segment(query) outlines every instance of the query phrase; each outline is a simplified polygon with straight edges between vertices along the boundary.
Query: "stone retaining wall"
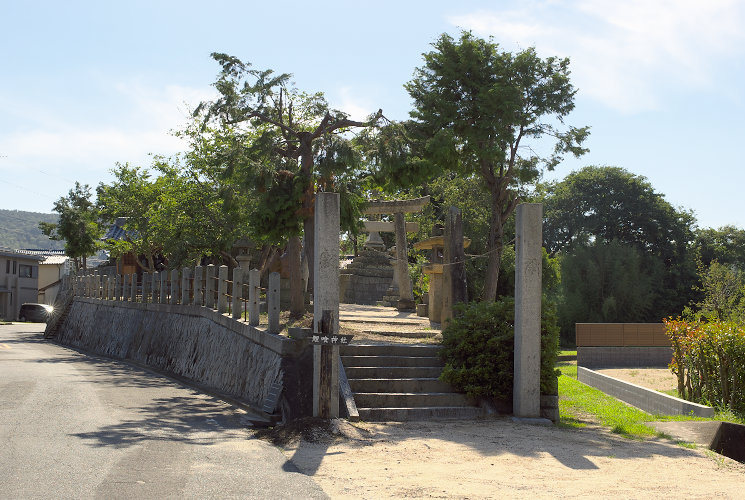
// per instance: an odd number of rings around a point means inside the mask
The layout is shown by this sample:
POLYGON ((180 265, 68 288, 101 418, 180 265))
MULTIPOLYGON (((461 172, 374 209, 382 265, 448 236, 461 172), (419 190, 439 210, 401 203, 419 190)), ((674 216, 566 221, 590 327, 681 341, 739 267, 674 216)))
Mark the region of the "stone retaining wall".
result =
POLYGON ((287 408, 295 417, 310 413, 312 356, 307 342, 269 334, 260 329, 234 320, 205 307, 182 305, 132 303, 76 297, 56 337, 58 342, 114 358, 131 360, 164 372, 191 380, 201 386, 238 399, 257 409, 261 409, 273 383, 282 383, 287 408))
POLYGON ((608 376, 578 365, 577 370, 577 379, 581 382, 596 388, 607 394, 623 401, 651 414, 672 415, 691 415, 710 418, 714 416, 714 408, 694 403, 608 376))
POLYGON ((610 347, 585 347, 577 346, 577 365, 593 369, 597 368, 630 367, 667 367, 671 361, 673 352, 671 347, 648 347, 644 346, 610 347))

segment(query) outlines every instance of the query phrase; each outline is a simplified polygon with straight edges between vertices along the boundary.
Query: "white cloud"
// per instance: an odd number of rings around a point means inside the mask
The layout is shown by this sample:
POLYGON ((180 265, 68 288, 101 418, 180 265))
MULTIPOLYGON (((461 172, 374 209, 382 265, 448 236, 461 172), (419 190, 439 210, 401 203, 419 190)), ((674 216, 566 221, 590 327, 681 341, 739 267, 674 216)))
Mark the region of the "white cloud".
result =
POLYGON ((634 113, 655 108, 670 89, 712 88, 729 84, 718 80, 714 63, 723 61, 735 54, 742 54, 745 35, 740 28, 745 22, 745 7, 736 0, 629 0, 622 2, 611 0, 578 0, 563 2, 550 1, 534 2, 517 10, 501 11, 482 11, 450 18, 449 22, 484 36, 493 35, 498 42, 519 47, 536 46, 541 54, 568 56, 572 59, 573 81, 584 95, 588 95, 617 110, 634 113))
POLYGON ((361 121, 365 120, 370 115, 378 110, 370 102, 369 98, 361 98, 353 94, 353 89, 350 87, 342 87, 337 90, 338 98, 336 103, 331 104, 331 107, 338 109, 348 114, 351 119, 361 121))

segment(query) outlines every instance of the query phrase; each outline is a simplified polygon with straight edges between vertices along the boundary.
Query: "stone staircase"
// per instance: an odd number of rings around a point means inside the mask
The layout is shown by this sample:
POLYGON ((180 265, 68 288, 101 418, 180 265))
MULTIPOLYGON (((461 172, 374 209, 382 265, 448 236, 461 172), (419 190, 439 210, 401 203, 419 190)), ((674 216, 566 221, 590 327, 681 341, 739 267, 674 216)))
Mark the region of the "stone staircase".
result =
POLYGON ((438 356, 439 346, 395 344, 384 344, 362 345, 351 344, 343 347, 341 353, 342 362, 358 409, 360 419, 368 421, 395 421, 441 419, 470 419, 484 415, 484 411, 463 394, 457 393, 447 384, 439 380, 443 365, 438 356))

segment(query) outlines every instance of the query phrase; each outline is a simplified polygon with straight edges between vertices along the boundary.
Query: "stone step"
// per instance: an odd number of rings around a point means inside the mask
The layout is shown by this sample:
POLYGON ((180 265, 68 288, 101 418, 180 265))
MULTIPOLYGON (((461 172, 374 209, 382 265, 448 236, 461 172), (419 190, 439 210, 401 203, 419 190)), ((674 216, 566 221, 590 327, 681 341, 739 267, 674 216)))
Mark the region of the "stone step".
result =
POLYGON ((354 393, 382 393, 386 392, 399 393, 444 393, 453 392, 452 387, 448 384, 439 380, 438 378, 369 378, 357 379, 349 378, 349 383, 351 388, 354 393))
POLYGON ((463 394, 446 392, 448 393, 433 392, 421 393, 396 393, 379 392, 375 393, 354 393, 355 402, 358 408, 397 408, 428 407, 467 406, 471 405, 472 401, 463 394))
POLYGON ((358 379, 369 378, 435 378, 439 377, 442 372, 442 366, 422 367, 352 367, 345 366, 345 371, 348 378, 354 378, 358 379))
POLYGON ((441 350, 441 346, 417 345, 395 344, 356 344, 352 343, 341 347, 341 356, 400 356, 423 357, 431 357, 436 358, 441 350))
POLYGON ((375 324, 394 325, 415 326, 430 327, 429 321, 413 319, 383 318, 372 319, 366 316, 340 315, 340 323, 362 324, 375 324))
POLYGON ((380 367, 384 366, 415 367, 423 367, 444 366, 444 363, 437 357, 411 356, 342 356, 342 362, 345 367, 380 367))
POLYGON ((434 420, 439 419, 474 419, 485 415, 484 410, 478 407, 470 406, 454 407, 428 407, 406 408, 358 408, 360 419, 368 422, 434 420))

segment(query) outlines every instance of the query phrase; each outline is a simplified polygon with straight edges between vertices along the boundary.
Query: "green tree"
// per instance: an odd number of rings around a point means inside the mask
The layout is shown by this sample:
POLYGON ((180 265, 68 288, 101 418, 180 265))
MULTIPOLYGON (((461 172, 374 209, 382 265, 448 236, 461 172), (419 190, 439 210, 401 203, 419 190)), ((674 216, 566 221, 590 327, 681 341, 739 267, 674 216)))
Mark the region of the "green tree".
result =
POLYGON ((153 208, 157 206, 163 189, 164 179, 153 179, 147 170, 127 164, 119 164, 111 172, 116 179, 110 184, 100 183, 97 189, 97 206, 102 220, 110 224, 120 218, 124 218, 125 239, 116 241, 112 240, 107 242, 111 256, 116 257, 132 252, 135 256, 145 255, 145 262, 136 257, 137 264, 143 271, 154 272, 156 257, 163 251, 163 243, 157 239, 154 231, 153 216, 153 208))
MULTIPOLYGON (((268 193, 258 205, 264 208, 265 225, 275 230, 279 228, 288 236, 298 233, 298 221, 302 222, 305 245, 304 252, 309 263, 313 262, 313 209, 316 189, 348 191, 339 186, 338 177, 350 169, 350 162, 354 161, 353 149, 342 135, 351 128, 375 126, 382 118, 382 110, 363 121, 352 120, 344 113, 330 108, 322 93, 310 94, 302 93, 291 85, 289 74, 276 74, 270 70, 260 71, 234 57, 220 53, 213 53, 212 57, 219 63, 222 69, 214 85, 220 95, 216 101, 200 103, 194 114, 202 118, 206 125, 215 119, 220 126, 233 126, 237 133, 247 133, 251 138, 251 154, 264 165, 263 178, 269 184, 262 193, 268 193)), ((347 209, 359 204, 349 202, 347 209)))
POLYGON ((98 223, 99 214, 94 204, 90 199, 92 194, 89 186, 76 182, 74 188, 69 191, 68 196, 62 197, 54 203, 53 210, 59 214, 59 219, 57 223, 39 222, 39 229, 52 240, 65 240, 65 253, 73 259, 76 271, 87 269, 87 257, 94 254, 100 247, 99 239, 102 234, 102 230, 98 223))
MULTIPOLYGON (((424 54, 424 65, 416 69, 414 79, 405 86, 414 101, 413 122, 408 125, 409 137, 422 143, 408 149, 391 146, 390 150, 402 158, 413 152, 418 157, 407 162, 405 168, 412 170, 404 180, 422 179, 449 171, 465 177, 478 177, 489 196, 489 228, 487 244, 489 253, 483 299, 494 300, 497 292, 505 225, 519 201, 518 186, 536 181, 542 168, 552 169, 559 164, 564 153, 570 152, 577 156, 587 151, 579 146, 589 133, 588 128, 561 127, 564 118, 573 110, 575 90, 569 81, 569 60, 552 57, 541 59, 533 48, 514 53, 502 51, 496 43, 474 37, 470 32, 462 32, 459 41, 444 33, 433 45, 435 50, 424 54), (553 153, 541 158, 527 146, 545 136, 555 139, 553 153)), ((393 156, 380 164, 394 168, 401 164, 393 156)))
POLYGON ((661 317, 655 315, 653 307, 658 289, 655 285, 663 271, 658 261, 643 258, 638 250, 617 240, 608 242, 598 241, 588 246, 577 247, 572 254, 564 256, 561 260, 561 286, 563 291, 559 312, 559 321, 562 331, 562 338, 566 341, 573 341, 574 325, 578 322, 628 322, 661 321, 661 317))
MULTIPOLYGON (((649 320, 659 321, 663 317, 679 313, 693 297, 691 290, 696 280, 694 259, 690 247, 693 237, 694 218, 690 212, 675 208, 665 200, 664 195, 657 193, 644 177, 632 174, 622 168, 589 166, 570 174, 562 181, 539 186, 544 196, 544 244, 550 255, 570 255, 593 244, 617 242, 635 249, 643 262, 641 270, 662 270, 661 274, 656 274, 654 300, 649 311, 649 320)), ((582 286, 581 280, 576 286, 582 286)))
POLYGON ((745 230, 729 225, 716 229, 710 228, 700 229, 695 232, 695 240, 694 245, 704 266, 709 266, 710 263, 715 260, 721 264, 730 264, 735 266, 741 270, 745 270, 745 230))

